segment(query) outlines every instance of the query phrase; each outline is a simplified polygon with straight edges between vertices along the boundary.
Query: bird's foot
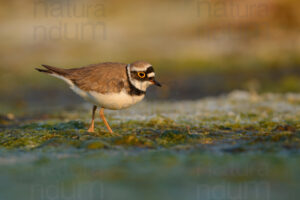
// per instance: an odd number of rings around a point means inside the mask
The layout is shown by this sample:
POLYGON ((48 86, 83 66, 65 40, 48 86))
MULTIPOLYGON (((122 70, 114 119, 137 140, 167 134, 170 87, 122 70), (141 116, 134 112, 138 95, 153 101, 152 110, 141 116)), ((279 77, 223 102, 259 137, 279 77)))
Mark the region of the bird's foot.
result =
POLYGON ((90 127, 87 131, 87 132, 92 133, 94 133, 94 128, 92 128, 90 127))

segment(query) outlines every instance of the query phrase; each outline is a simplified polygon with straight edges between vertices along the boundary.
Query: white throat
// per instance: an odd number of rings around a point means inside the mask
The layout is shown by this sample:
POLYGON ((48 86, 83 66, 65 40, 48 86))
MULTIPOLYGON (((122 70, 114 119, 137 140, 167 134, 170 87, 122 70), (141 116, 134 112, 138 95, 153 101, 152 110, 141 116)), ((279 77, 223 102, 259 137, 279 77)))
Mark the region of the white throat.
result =
POLYGON ((135 87, 140 90, 144 92, 146 92, 146 89, 152 84, 148 81, 141 81, 133 79, 132 79, 130 71, 130 65, 129 63, 126 67, 127 73, 129 80, 130 83, 135 87))

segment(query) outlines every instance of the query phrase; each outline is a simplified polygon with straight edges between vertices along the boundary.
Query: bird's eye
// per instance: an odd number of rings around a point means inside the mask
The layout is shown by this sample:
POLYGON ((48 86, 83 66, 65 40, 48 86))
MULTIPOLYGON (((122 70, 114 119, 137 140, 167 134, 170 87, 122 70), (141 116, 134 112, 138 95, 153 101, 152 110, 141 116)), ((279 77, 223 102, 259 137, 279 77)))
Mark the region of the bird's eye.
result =
POLYGON ((145 78, 146 76, 145 72, 138 72, 138 76, 141 78, 145 78))

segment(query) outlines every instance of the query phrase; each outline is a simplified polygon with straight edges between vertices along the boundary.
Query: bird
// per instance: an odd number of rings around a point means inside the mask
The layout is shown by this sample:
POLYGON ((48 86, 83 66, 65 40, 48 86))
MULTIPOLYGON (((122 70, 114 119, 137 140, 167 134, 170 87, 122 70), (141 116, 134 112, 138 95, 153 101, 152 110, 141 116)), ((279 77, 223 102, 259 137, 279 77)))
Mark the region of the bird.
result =
POLYGON ((155 85, 160 87, 162 86, 155 78, 155 72, 153 67, 149 62, 143 61, 136 61, 130 64, 115 62, 106 62, 75 68, 68 69, 55 67, 47 65, 40 65, 44 68, 34 68, 38 71, 55 77, 61 79, 67 83, 71 90, 93 105, 92 110, 92 119, 89 127, 87 131, 90 132, 94 132, 95 113, 98 107, 100 107, 100 117, 103 121, 108 131, 112 134, 114 133, 106 120, 104 113, 104 109, 119 110, 127 108, 139 102, 144 99, 148 86, 155 85))

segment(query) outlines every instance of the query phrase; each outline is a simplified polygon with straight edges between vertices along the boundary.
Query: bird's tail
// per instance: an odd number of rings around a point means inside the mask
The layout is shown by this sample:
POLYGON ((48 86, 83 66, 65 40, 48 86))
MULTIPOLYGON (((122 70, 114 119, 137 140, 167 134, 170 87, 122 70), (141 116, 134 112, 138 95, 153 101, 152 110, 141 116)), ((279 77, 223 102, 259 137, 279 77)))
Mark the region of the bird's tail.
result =
POLYGON ((46 69, 35 68, 37 71, 50 74, 54 75, 55 73, 55 75, 66 76, 68 74, 67 69, 64 69, 51 66, 47 65, 41 65, 46 69))

